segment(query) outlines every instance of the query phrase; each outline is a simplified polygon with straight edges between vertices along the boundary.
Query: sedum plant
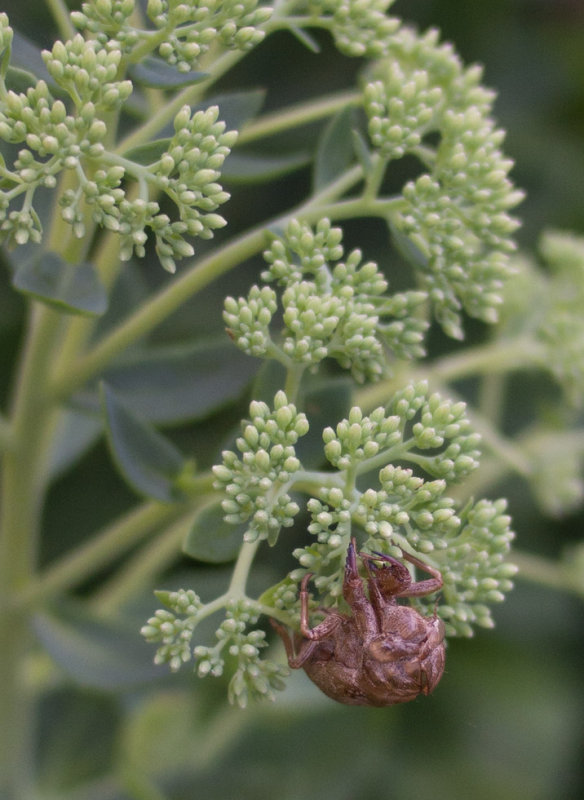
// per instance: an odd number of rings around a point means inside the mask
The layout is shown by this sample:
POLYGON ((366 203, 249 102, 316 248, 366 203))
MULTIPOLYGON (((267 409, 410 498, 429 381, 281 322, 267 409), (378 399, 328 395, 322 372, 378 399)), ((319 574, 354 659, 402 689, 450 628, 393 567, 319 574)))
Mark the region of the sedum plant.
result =
POLYGON ((60 0, 48 4, 60 38, 30 64, 5 12, 0 15, 0 235, 9 283, 26 298, 28 318, 10 406, 0 421, 3 454, 0 647, 2 651, 2 788, 9 792, 29 786, 34 692, 23 678, 25 662, 38 651, 29 634, 29 617, 39 610, 38 639, 65 671, 75 659, 59 638, 65 628, 90 640, 163 576, 180 551, 202 562, 234 563, 229 581, 204 600, 195 580, 156 592, 161 606, 141 629, 156 649, 155 661, 175 671, 188 662, 200 677, 227 677, 229 699, 242 707, 283 687, 287 670, 266 624, 268 617, 298 630, 300 582, 312 573, 315 610, 343 608, 341 589, 347 547, 354 536, 362 550, 400 557, 406 551, 441 571, 445 585, 439 597, 411 599, 418 611, 443 618, 448 636, 472 636, 476 628, 493 626, 491 606, 503 600, 519 563, 529 576, 584 593, 583 559, 543 564, 510 549, 513 536, 506 500, 487 497, 495 478, 511 472, 528 481, 540 506, 557 515, 582 502, 584 439, 577 417, 584 384, 584 240, 566 233, 544 232, 538 254, 517 254, 515 208, 523 197, 509 176, 512 164, 493 116, 494 93, 483 86, 481 68, 465 65, 435 29, 422 33, 391 14, 391 0, 290 0, 273 4, 163 0, 89 0, 70 13, 60 0), (104 432, 117 468, 141 500, 46 565, 42 562, 43 508, 56 477, 74 466, 104 432), (287 34, 315 53, 326 41, 359 66, 353 88, 262 111, 259 92, 220 88, 266 37, 287 34), (250 285, 225 298, 223 335, 176 349, 155 336, 174 314, 222 276, 250 264, 250 285), (511 438, 498 429, 507 373, 529 369, 549 375, 563 390, 552 412, 511 438), (267 217, 259 210, 246 230, 237 224, 237 199, 247 183, 277 187, 287 174, 311 170, 302 198, 267 217), (236 431, 224 428, 213 456, 172 440, 155 426, 208 418, 217 407, 238 404, 244 418, 236 431), (73 595, 82 587, 84 627, 53 603, 73 595), (483 326, 480 343, 448 348, 445 342, 462 342, 471 317, 483 326), (472 377, 482 388, 471 405, 460 398, 457 382, 472 377), (258 553, 275 565, 258 589, 253 565, 258 553), (383 248, 369 246, 370 219, 386 231, 383 248), (263 148, 281 137, 300 144, 283 153, 263 148), (151 287, 141 292, 141 270, 151 287), (312 133, 310 152, 301 144, 312 133))

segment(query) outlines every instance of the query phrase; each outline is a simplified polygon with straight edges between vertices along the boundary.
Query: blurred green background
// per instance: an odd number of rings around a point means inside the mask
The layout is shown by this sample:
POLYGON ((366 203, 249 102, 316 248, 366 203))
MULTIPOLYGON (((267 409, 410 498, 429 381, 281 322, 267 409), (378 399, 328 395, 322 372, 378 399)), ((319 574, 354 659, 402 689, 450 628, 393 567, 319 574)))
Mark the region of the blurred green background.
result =
MULTIPOLYGON (((152 649, 136 641, 145 668, 133 676, 122 669, 106 690, 88 676, 56 678, 41 708, 39 759, 42 783, 57 796, 90 800, 185 800, 199 797, 250 800, 358 800, 428 798, 435 800, 570 800, 584 795, 584 605, 580 599, 519 579, 507 602, 495 609, 496 629, 449 643, 446 672, 434 696, 390 709, 345 708, 320 695, 301 671, 292 675, 288 689, 273 704, 241 711, 226 706, 225 687, 218 681, 199 682, 188 670, 172 678, 150 669, 152 649), (153 774, 165 794, 158 796, 147 778, 153 774), (110 778, 112 764, 127 784, 110 778)), ((475 3, 458 0, 401 0, 391 10, 423 28, 437 25, 467 63, 480 61, 485 67, 485 84, 498 89, 497 118, 508 133, 506 151, 516 160, 515 181, 528 192, 519 212, 525 222, 518 239, 531 252, 542 227, 560 227, 584 235, 584 3, 580 0, 493 0, 475 3)), ((48 500, 43 558, 47 563, 134 503, 134 498, 113 469, 104 445, 96 444, 76 466, 57 481, 48 500)), ((279 35, 266 42, 220 88, 267 87, 266 109, 348 85, 360 63, 341 58, 323 39, 323 55, 310 55, 291 36, 279 35)), ((520 548, 554 558, 566 547, 582 539, 584 515, 555 520, 544 517, 524 483, 506 480, 505 485, 492 487, 492 496, 507 495, 520 548)), ((242 291, 250 279, 243 272, 221 281, 157 332, 160 341, 177 341, 222 328, 221 306, 224 293, 242 291)), ((272 190, 238 189, 227 209, 233 231, 294 202, 307 190, 308 172, 302 172, 272 190)), ((211 463, 230 425, 243 415, 244 402, 221 410, 221 414, 171 432, 184 451, 194 450, 203 465, 211 463)), ((0 291, 0 372, 5 395, 22 330, 22 300, 4 285, 0 291)), ((211 591, 228 576, 225 569, 179 560, 155 585, 166 588, 190 585, 211 591)), ((40 2, 3 2, 13 24, 46 47, 52 40, 52 24, 40 2)), ((531 379, 513 386, 507 428, 517 426, 526 396, 545 396, 550 386, 531 379)), ((127 635, 138 640, 138 627, 157 606, 150 589, 123 612, 127 635)), ((147 289, 167 279, 157 266, 146 266, 140 277, 147 289)), ((256 579, 261 584, 280 574, 266 553, 256 579)))

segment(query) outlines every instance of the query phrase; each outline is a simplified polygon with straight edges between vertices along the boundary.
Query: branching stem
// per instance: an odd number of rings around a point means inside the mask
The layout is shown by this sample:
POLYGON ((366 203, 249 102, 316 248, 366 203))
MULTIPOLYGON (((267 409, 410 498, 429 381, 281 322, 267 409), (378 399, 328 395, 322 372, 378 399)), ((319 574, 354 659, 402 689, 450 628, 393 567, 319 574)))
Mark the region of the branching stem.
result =
POLYGON ((361 92, 349 91, 320 97, 315 100, 297 104, 260 117, 244 126, 239 135, 237 142, 237 146, 245 145, 290 129, 326 118, 350 106, 359 106, 362 102, 361 92))

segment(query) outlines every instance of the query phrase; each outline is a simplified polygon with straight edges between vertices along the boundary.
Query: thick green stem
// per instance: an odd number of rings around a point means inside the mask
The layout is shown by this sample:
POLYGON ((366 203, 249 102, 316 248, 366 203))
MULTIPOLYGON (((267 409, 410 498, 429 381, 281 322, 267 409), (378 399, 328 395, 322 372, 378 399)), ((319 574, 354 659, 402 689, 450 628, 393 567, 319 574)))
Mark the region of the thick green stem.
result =
POLYGON ((12 432, 10 424, 1 414, 0 417, 0 451, 8 449, 12 446, 12 432))
MULTIPOLYGON (((53 374, 67 373, 83 351, 94 332, 98 319, 78 316, 70 320, 59 351, 55 356, 53 366, 53 374)), ((101 231, 97 245, 92 253, 92 261, 98 272, 101 282, 109 294, 119 274, 121 265, 119 254, 120 246, 120 238, 118 232, 106 231, 101 231)), ((127 191, 128 202, 132 202, 139 194, 138 186, 134 186, 127 191)))
MULTIPOLYGON (((11 406, 10 433, 11 446, 4 455, 0 507, 0 670, 0 796, 24 797, 33 778, 32 757, 32 700, 24 684, 24 662, 30 646, 28 620, 25 612, 15 612, 11 607, 15 596, 32 584, 35 575, 42 509, 46 489, 48 456, 58 413, 47 391, 54 355, 61 337, 64 323, 62 316, 52 309, 37 303, 32 303, 11 406)), ((65 225, 56 206, 47 249, 57 249, 73 264, 83 255, 84 241, 72 239, 70 227, 65 225)), ((66 188, 72 176, 65 174, 62 181, 62 189, 66 188)))
POLYGON ((26 615, 13 613, 9 607, 14 596, 31 582, 34 575, 41 514, 45 489, 46 463, 55 414, 47 400, 45 391, 53 348, 60 329, 60 317, 56 312, 35 304, 31 310, 27 341, 13 404, 12 425, 13 447, 4 454, 2 482, 0 558, 0 717, 0 781, 0 797, 24 797, 32 777, 32 743, 31 739, 32 703, 24 684, 24 659, 30 644, 26 615))
MULTIPOLYGON (((4 454, 0 504, 0 713, 0 797, 27 797, 33 780, 33 700, 24 682, 25 660, 31 645, 27 613, 25 609, 17 611, 12 607, 15 597, 34 584, 42 513, 48 478, 48 458, 59 411, 47 390, 55 354, 58 350, 67 318, 48 307, 35 302, 30 305, 26 337, 18 370, 11 407, 11 448, 4 454)), ((58 251, 69 263, 78 263, 85 255, 87 241, 73 238, 71 229, 62 219, 56 202, 46 249, 58 251)), ((72 173, 64 173, 60 190, 64 192, 72 179, 72 173)))

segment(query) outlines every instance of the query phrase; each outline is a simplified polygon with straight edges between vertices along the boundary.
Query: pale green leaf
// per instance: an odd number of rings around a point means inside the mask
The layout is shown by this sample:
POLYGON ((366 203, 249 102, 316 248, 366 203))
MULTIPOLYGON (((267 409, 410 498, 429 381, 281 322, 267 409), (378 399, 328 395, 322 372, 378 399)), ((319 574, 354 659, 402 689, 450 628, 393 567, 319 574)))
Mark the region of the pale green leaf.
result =
POLYGON ((354 150, 352 133, 353 125, 353 111, 352 107, 347 107, 335 116, 325 128, 319 140, 314 166, 313 181, 314 190, 319 191, 329 184, 349 167, 354 157, 354 150))
POLYGON ((173 89, 180 88, 200 82, 208 77, 208 73, 197 71, 192 71, 185 73, 179 72, 163 60, 152 57, 147 57, 137 64, 132 65, 129 70, 130 77, 137 83, 147 87, 163 89, 173 89))
POLYGON ((52 306, 65 313, 92 316, 99 316, 106 311, 108 302, 106 292, 93 265, 89 263, 71 264, 62 259, 57 253, 47 252, 40 258, 22 263, 15 273, 12 284, 15 289, 40 301, 52 306))
POLYGON ((120 401, 109 387, 102 385, 102 400, 105 417, 107 437, 112 456, 120 472, 127 482, 131 486, 139 493, 162 502, 173 502, 180 498, 176 486, 176 482, 184 466, 183 456, 173 444, 136 415, 120 401))
POLYGON ((219 501, 202 509, 195 519, 183 545, 183 551, 191 557, 200 561, 217 564, 232 561, 236 558, 242 543, 246 525, 235 525, 225 522, 224 514, 219 501))

